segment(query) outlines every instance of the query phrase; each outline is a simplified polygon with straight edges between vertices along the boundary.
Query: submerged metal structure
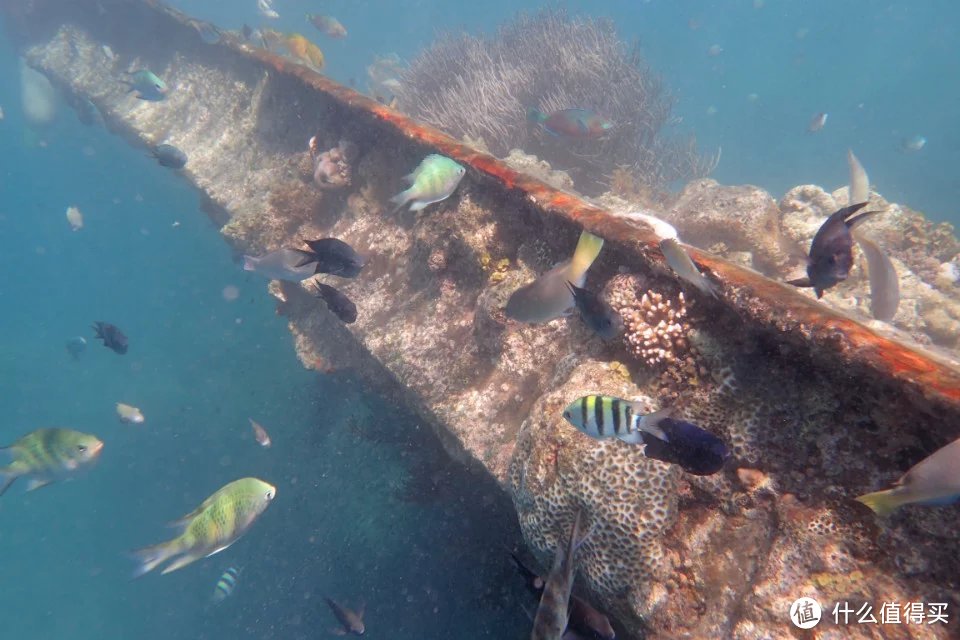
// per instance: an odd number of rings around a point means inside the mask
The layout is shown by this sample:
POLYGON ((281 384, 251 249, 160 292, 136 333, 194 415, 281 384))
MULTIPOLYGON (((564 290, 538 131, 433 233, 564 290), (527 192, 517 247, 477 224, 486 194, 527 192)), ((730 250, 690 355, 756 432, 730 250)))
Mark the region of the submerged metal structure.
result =
MULTIPOLYGON (((691 248, 694 260, 722 286, 719 300, 686 289, 665 264, 652 229, 630 223, 417 122, 302 65, 228 35, 209 45, 186 16, 150 0, 8 0, 0 4, 25 58, 67 94, 94 104, 110 129, 138 147, 172 141, 191 157, 182 175, 202 193, 206 211, 238 252, 253 254, 324 236, 340 237, 370 259, 357 280, 327 280, 349 295, 360 309, 357 323, 345 325, 305 288, 281 282, 270 284, 305 365, 320 370, 352 368, 425 419, 456 459, 483 466, 511 494, 526 539, 546 567, 577 509, 586 510, 595 529, 579 553, 578 588, 616 618, 621 637, 751 638, 790 637, 789 610, 792 600, 806 594, 825 604, 897 601, 960 605, 960 560, 943 542, 956 527, 956 515, 946 510, 913 510, 882 523, 852 497, 885 486, 923 457, 958 436, 960 373, 948 360, 885 337, 754 271, 691 248), (617 441, 593 442, 564 423, 559 412, 576 396, 595 392, 646 399, 652 409, 668 403, 732 443, 735 455, 723 473, 706 478, 688 476, 617 441), (517 325, 501 311, 509 293, 570 253, 581 228, 603 237, 607 245, 590 274, 627 321, 627 334, 654 336, 660 354, 652 359, 639 343, 603 344, 572 317, 537 326, 517 325), (441 153, 467 166, 467 175, 453 198, 418 214, 392 213, 387 199, 403 188, 401 180, 427 153, 441 153), (354 149, 337 188, 320 188, 313 182, 307 140, 323 152, 346 140, 354 149), (172 89, 163 102, 139 101, 120 80, 137 68, 153 69, 172 89)), ((829 637, 949 637, 957 628, 945 625, 904 625, 894 629, 832 625, 829 637)))

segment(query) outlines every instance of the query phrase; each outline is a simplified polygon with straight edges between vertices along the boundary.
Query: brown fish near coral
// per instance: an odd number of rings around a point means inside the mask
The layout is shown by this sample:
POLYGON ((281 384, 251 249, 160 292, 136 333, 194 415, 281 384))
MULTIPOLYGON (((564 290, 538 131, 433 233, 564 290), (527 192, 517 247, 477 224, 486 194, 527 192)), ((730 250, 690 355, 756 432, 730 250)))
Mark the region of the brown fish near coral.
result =
POLYGON ((566 628, 569 617, 569 604, 575 573, 574 553, 587 538, 580 536, 583 517, 582 511, 578 510, 574 518, 566 545, 558 544, 553 565, 544 587, 534 621, 531 640, 557 640, 561 638, 566 628))

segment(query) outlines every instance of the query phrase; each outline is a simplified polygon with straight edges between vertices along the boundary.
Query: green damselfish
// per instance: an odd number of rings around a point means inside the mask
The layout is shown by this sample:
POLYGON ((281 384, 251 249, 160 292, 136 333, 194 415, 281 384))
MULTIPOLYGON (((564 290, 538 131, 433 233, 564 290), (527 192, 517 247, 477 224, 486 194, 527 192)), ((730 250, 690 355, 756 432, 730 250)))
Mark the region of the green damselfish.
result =
POLYGON ((390 199, 396 205, 395 211, 399 210, 408 203, 413 203, 410 207, 410 211, 418 211, 433 203, 444 200, 452 194, 465 174, 465 168, 451 159, 438 154, 431 154, 426 157, 411 174, 407 175, 404 179, 411 184, 409 188, 390 199))
POLYGON ((173 560, 161 573, 166 574, 186 566, 197 560, 214 554, 227 548, 249 529, 259 516, 264 512, 276 495, 276 488, 268 483, 256 478, 246 477, 229 483, 210 496, 194 510, 170 525, 181 528, 182 532, 178 537, 163 543, 133 551, 132 556, 140 562, 134 573, 134 577, 142 576, 168 560, 173 560))
POLYGON ((71 476, 96 461, 103 447, 103 443, 95 436, 65 428, 42 428, 27 434, 8 447, 0 448, 0 455, 9 463, 0 467, 0 496, 4 493, 15 480, 22 477, 30 479, 26 490, 32 490, 71 476))

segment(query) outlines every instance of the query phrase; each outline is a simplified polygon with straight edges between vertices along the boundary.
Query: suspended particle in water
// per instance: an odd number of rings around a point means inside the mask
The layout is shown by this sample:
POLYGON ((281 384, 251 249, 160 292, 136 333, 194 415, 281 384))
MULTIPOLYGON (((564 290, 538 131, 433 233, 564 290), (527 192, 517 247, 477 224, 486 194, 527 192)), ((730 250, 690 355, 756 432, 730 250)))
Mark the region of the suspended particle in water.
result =
POLYGON ((239 295, 239 290, 237 286, 232 285, 228 285, 222 289, 222 296, 225 301, 232 302, 238 299, 239 295))

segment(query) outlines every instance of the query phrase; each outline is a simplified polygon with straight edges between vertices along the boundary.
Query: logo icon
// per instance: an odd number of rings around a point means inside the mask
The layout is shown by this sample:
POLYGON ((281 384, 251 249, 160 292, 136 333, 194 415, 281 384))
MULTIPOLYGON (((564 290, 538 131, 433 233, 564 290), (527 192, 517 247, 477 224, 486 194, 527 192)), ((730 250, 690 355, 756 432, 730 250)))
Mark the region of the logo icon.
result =
POLYGON ((821 606, 815 599, 807 597, 801 597, 794 601, 790 608, 790 616, 791 620, 795 626, 801 629, 810 629, 816 626, 820 622, 822 615, 822 610, 821 606))

